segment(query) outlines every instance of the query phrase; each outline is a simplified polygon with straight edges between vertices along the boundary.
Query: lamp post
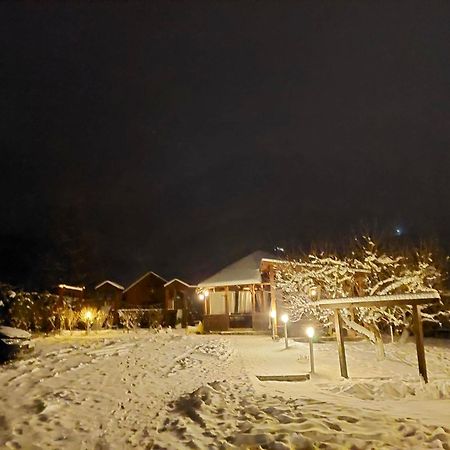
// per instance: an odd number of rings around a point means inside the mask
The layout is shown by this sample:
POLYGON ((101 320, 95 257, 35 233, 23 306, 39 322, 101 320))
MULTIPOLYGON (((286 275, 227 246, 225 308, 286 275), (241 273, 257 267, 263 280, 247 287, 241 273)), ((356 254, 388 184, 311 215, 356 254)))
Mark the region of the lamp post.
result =
POLYGON ((314 361, 313 344, 313 339, 315 332, 314 328, 312 326, 307 328, 306 329, 306 333, 309 339, 310 362, 310 367, 311 375, 315 373, 314 361))
POLYGON ((276 310, 272 309, 270 313, 271 320, 272 334, 272 339, 275 340, 276 338, 275 320, 276 316, 276 310))
POLYGON ((288 346, 288 340, 287 329, 287 325, 289 318, 287 314, 283 314, 281 317, 281 319, 284 324, 284 329, 285 343, 285 347, 287 350, 288 346))

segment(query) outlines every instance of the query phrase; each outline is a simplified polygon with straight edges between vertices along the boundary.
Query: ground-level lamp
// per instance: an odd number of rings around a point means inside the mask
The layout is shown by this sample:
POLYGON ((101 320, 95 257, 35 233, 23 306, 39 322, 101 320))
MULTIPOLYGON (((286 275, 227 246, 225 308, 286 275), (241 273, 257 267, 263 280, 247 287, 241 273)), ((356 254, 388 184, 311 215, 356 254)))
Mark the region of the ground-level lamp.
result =
POLYGON ((311 374, 315 373, 314 361, 313 344, 313 338, 315 333, 315 329, 311 326, 306 328, 306 333, 309 339, 310 362, 310 368, 311 374))
POLYGON ((285 345, 286 350, 288 347, 288 339, 287 328, 287 324, 289 320, 289 318, 287 314, 283 314, 281 317, 281 321, 284 323, 284 327, 285 345))
POLYGON ((81 317, 82 321, 85 322, 86 326, 86 334, 89 334, 90 329, 94 318, 94 316, 93 312, 89 309, 86 309, 82 312, 81 317))

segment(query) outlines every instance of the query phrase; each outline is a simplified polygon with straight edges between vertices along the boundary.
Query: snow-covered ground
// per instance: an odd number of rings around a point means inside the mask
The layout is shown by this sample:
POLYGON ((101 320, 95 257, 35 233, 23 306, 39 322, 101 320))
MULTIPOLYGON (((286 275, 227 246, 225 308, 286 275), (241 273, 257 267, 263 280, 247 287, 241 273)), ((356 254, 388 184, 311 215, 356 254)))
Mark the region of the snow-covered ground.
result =
POLYGON ((268 336, 208 336, 186 335, 181 330, 156 332, 141 330, 135 334, 116 331, 58 336, 36 339, 36 353, 31 357, 0 367, 0 448, 25 449, 179 449, 188 448, 347 449, 403 449, 450 448, 450 341, 426 341, 426 352, 430 383, 425 386, 418 377, 414 344, 387 344, 387 360, 377 363, 373 347, 364 342, 346 343, 350 380, 340 379, 336 347, 334 342, 315 345, 316 376, 305 382, 259 382, 255 375, 300 374, 309 372, 308 344, 292 342, 286 351, 283 341, 273 342, 268 336))

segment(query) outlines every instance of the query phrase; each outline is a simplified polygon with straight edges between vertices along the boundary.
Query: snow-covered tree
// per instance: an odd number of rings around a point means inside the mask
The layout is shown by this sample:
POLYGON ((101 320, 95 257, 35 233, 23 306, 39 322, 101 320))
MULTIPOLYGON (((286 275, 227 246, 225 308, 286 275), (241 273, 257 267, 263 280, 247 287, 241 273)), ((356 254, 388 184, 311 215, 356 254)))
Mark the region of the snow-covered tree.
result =
MULTIPOLYGON (((434 261, 431 253, 417 251, 410 255, 402 254, 393 255, 382 252, 370 237, 363 237, 349 255, 343 256, 324 254, 311 254, 299 259, 295 259, 278 266, 276 272, 277 287, 290 314, 291 320, 295 321, 304 318, 315 319, 326 325, 331 325, 333 312, 318 307, 315 302, 318 298, 335 298, 424 292, 435 291, 442 279, 442 273, 434 261)), ((372 307, 370 308, 355 308, 344 310, 343 319, 347 326, 357 332, 365 335, 371 342, 379 344, 380 357, 383 353, 380 327, 388 325, 405 327, 410 324, 411 308, 389 307, 372 307)), ((438 322, 447 314, 442 311, 429 313, 425 310, 423 314, 425 319, 438 322)))

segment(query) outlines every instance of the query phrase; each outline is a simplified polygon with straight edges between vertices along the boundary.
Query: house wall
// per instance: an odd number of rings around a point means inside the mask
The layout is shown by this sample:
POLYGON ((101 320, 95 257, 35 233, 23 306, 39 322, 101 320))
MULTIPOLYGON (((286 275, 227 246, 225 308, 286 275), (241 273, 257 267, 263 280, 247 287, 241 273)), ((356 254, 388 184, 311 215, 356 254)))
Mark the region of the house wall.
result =
POLYGON ((97 303, 108 304, 114 307, 118 307, 120 305, 122 297, 122 290, 118 289, 113 286, 109 284, 106 284, 95 290, 95 299, 97 303))
POLYGON ((164 285, 165 281, 151 274, 149 274, 138 283, 123 293, 121 304, 123 308, 136 306, 141 307, 158 307, 163 308, 165 301, 165 294, 164 285))

